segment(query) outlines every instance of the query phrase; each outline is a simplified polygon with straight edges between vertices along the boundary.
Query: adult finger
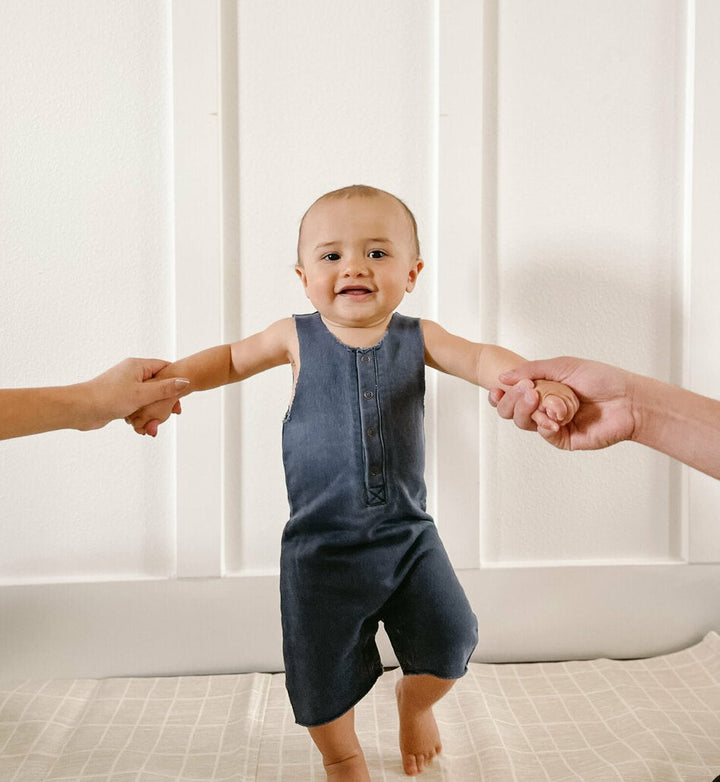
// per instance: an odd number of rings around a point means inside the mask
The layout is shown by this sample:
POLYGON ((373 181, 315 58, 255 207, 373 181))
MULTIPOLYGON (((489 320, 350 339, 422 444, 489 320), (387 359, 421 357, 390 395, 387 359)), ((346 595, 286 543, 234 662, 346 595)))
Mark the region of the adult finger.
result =
POLYGON ((159 380, 150 380, 146 381, 137 389, 138 401, 138 407, 142 407, 161 400, 176 397, 188 388, 190 382, 187 378, 170 378, 159 380))
POLYGON ((539 396, 531 381, 525 381, 507 390, 497 404, 498 415, 506 419, 512 419, 518 428, 532 431, 536 430, 536 422, 532 419, 539 405, 539 396))

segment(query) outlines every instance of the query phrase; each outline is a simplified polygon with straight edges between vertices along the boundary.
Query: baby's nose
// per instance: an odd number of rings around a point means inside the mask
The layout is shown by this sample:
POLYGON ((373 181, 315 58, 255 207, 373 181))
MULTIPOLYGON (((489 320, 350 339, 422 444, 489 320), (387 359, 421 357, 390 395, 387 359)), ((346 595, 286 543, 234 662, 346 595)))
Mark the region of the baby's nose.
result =
POLYGON ((367 274, 367 269, 368 269, 365 257, 353 255, 346 258, 346 263, 344 269, 345 276, 355 276, 367 274))

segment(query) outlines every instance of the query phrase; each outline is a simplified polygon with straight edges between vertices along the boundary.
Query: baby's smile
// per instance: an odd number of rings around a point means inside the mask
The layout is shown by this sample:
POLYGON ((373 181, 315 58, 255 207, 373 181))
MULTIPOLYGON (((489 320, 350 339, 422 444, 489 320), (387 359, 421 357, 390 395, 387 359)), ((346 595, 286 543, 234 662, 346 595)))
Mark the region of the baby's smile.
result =
POLYGON ((361 298, 372 294, 373 292, 369 287, 353 285, 354 286, 348 286, 340 290, 338 295, 354 298, 361 298))

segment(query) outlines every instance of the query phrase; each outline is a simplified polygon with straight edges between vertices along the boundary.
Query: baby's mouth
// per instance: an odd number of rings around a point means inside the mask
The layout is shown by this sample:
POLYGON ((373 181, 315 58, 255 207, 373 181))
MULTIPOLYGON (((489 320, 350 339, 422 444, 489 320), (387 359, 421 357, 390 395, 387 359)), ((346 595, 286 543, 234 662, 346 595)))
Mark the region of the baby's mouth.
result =
POLYGON ((366 287, 362 286, 350 286, 342 289, 339 293, 341 296, 358 297, 366 295, 372 293, 372 290, 366 287))

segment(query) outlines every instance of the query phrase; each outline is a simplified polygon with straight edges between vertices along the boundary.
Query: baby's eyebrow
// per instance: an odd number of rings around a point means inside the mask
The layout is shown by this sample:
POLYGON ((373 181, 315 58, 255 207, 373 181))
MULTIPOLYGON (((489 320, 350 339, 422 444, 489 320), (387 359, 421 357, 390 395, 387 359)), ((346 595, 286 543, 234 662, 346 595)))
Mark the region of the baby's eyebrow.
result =
MULTIPOLYGON (((364 241, 367 243, 371 243, 394 245, 393 241, 389 238, 385 237, 377 237, 375 238, 369 238, 364 241)), ((342 243, 340 240, 333 240, 331 241, 323 242, 315 245, 315 251, 331 247, 334 247, 342 243)))

